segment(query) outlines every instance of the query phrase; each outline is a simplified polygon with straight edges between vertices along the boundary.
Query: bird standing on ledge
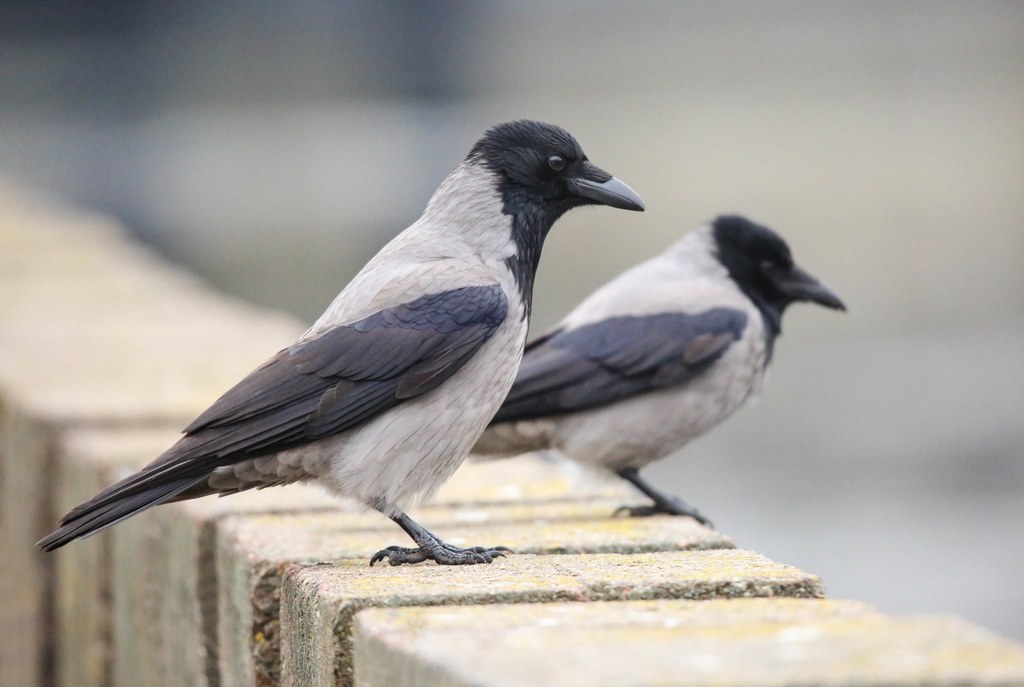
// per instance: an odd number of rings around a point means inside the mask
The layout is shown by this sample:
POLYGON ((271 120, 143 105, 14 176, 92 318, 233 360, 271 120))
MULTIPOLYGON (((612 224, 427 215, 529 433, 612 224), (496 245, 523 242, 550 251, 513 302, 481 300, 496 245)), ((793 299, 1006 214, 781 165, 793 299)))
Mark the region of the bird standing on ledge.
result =
POLYGON ((627 480, 652 500, 654 505, 620 509, 636 516, 658 514, 687 515, 706 525, 711 523, 687 503, 658 491, 639 476, 639 469, 675 451, 727 418, 761 385, 786 308, 794 302, 807 301, 843 311, 846 307, 835 293, 794 264, 788 245, 776 232, 738 216, 724 216, 691 233, 659 255, 623 273, 585 299, 552 332, 530 343, 510 394, 475 448, 476 453, 501 456, 552 448, 582 464, 606 469, 627 480))
POLYGON ((569 209, 593 204, 643 211, 643 200, 625 184, 591 163, 575 139, 560 127, 524 119, 492 127, 439 186, 420 219, 393 239, 362 269, 307 332, 228 391, 185 429, 185 436, 152 463, 70 511, 38 547, 50 551, 162 503, 316 479, 333 492, 376 509, 396 522, 414 540, 415 548, 389 547, 372 556, 371 563, 386 559, 393 565, 431 560, 444 565, 487 563, 507 550, 501 547, 460 548, 447 544, 405 515, 406 505, 433 494, 459 466, 507 394, 522 356, 530 314, 533 284, 543 242, 554 222, 569 209))

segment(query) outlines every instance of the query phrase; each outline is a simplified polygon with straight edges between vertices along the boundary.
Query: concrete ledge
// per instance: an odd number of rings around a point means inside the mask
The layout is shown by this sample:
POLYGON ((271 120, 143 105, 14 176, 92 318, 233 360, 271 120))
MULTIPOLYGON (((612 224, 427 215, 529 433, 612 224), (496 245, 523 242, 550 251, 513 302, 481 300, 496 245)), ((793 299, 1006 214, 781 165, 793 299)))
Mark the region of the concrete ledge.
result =
POLYGON ((284 576, 281 619, 283 665, 281 684, 308 687, 354 684, 351 635, 355 613, 367 607, 524 603, 555 601, 598 601, 635 599, 775 596, 822 597, 822 584, 816 577, 751 552, 736 550, 690 552, 545 556, 517 555, 485 567, 445 568, 424 565, 405 568, 366 568, 365 562, 348 561, 337 565, 288 568, 284 576))
POLYGON ((373 609, 360 612, 355 621, 356 684, 362 687, 456 687, 485 684, 495 687, 550 686, 731 685, 749 687, 764 685, 1024 685, 1024 649, 966 622, 947 618, 889 618, 857 602, 774 598, 685 602, 675 601, 442 608, 373 609))
MULTIPOLYGON (((138 663, 122 649, 118 652, 113 646, 115 591, 125 580, 114 580, 114 539, 118 532, 109 530, 95 535, 86 543, 66 547, 52 555, 55 565, 55 628, 57 684, 66 686, 99 687, 112 684, 115 664, 138 663)), ((89 429, 69 430, 61 436, 53 480, 54 511, 64 512, 143 464, 164 449, 178 434, 174 428, 162 429, 135 429, 121 430, 89 429)), ((130 564, 142 560, 146 556, 131 556, 123 563, 130 564)))
MULTIPOLYGON (((213 523, 225 513, 263 513, 338 507, 335 501, 316 488, 295 485, 262 493, 245 493, 226 499, 211 498, 159 507, 89 539, 56 551, 58 671, 60 685, 138 685, 217 684, 216 582, 213 558, 213 523)), ((141 429, 79 429, 67 431, 63 439, 63 459, 59 463, 56 498, 63 511, 152 459, 179 436, 178 431, 141 429)))
POLYGON ((50 529, 60 514, 55 493, 64 460, 61 436, 76 427, 158 427, 173 423, 181 426, 233 383, 302 330, 293 319, 260 311, 212 292, 193 277, 168 265, 125 237, 121 228, 108 220, 51 207, 0 186, 0 419, 0 529, 6 552, 0 570, 0 630, 8 640, 0 644, 0 685, 22 686, 54 681, 54 596, 57 574, 53 558, 34 551, 33 543, 50 529))
POLYGON ((52 568, 33 547, 40 521, 51 512, 44 476, 51 465, 56 439, 40 420, 27 416, 14 404, 0 397, 0 537, 4 550, 0 560, 0 658, 0 687, 13 687, 37 684, 52 665, 52 600, 49 596, 53 573, 52 568))
POLYGON ((885 618, 858 604, 777 599, 823 595, 819 579, 749 552, 731 550, 732 541, 685 518, 613 519, 612 510, 637 498, 619 482, 589 486, 573 472, 532 457, 464 466, 431 504, 413 515, 452 543, 509 545, 519 552, 488 567, 366 567, 371 552, 405 538, 395 526, 376 514, 355 513, 314 487, 294 486, 163 506, 46 557, 32 547, 64 511, 158 455, 197 412, 302 329, 296 321, 225 298, 130 240, 116 223, 19 196, 0 184, 0 532, 5 549, 0 563, 0 687, 68 685, 137 687, 299 684, 495 684, 608 684, 612 677, 661 679, 748 684, 842 680, 863 685, 877 680, 1020 684, 1020 649, 957 620, 885 618), (470 663, 473 655, 486 655, 501 671, 470 663), (353 625, 358 656, 353 676, 353 625))
MULTIPOLYGON (((381 515, 334 511, 283 514, 223 517, 217 524, 217 567, 221 648, 221 671, 225 685, 274 683, 279 669, 278 599, 283 572, 295 562, 350 561, 364 568, 372 554, 389 544, 407 544, 404 533, 381 515)), ((475 500, 485 491, 502 488, 487 475, 507 469, 497 464, 466 464, 459 471, 468 473, 442 495, 447 504, 422 508, 413 515, 448 541, 458 545, 501 544, 523 553, 587 553, 732 548, 731 540, 686 518, 611 519, 606 516, 622 501, 618 499, 570 499, 516 502, 510 501, 458 506, 459 488, 469 487, 463 497, 475 500), (480 483, 488 483, 493 486, 482 490, 480 483)), ((552 468, 540 465, 536 477, 548 482, 552 468)))

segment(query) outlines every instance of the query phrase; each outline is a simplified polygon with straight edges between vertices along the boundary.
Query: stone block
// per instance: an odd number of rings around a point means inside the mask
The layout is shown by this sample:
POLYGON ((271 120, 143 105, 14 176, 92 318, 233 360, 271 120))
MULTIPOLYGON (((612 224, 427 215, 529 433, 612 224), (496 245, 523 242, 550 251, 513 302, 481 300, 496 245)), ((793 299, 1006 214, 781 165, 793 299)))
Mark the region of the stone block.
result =
POLYGON ((946 618, 891 618, 856 602, 774 598, 721 600, 636 602, 518 606, 375 609, 358 613, 355 624, 356 684, 362 687, 453 687, 486 684, 490 687, 523 686, 572 686, 710 685, 756 687, 763 685, 1024 685, 1024 649, 962 620, 946 618))
POLYGON ((52 490, 61 478, 61 436, 71 428, 90 425, 109 427, 183 425, 243 375, 291 340, 302 329, 292 318, 264 313, 212 292, 197 279, 163 262, 138 244, 125 239, 123 230, 109 220, 43 205, 0 184, 0 358, 0 527, 6 551, 0 570, 3 601, 0 611, 0 630, 10 639, 2 644, 0 684, 33 685, 53 678, 55 559, 36 552, 31 545, 50 529, 62 511, 52 490))
POLYGON ((218 582, 214 551, 214 534, 218 520, 228 515, 258 513, 273 520, 275 514, 319 508, 337 509, 336 502, 314 486, 292 485, 259 492, 246 492, 226 498, 210 497, 157 507, 114 528, 114 606, 115 620, 114 651, 117 656, 114 685, 163 687, 181 684, 220 685, 218 654, 218 582))
POLYGON ((0 558, 0 657, 0 687, 30 687, 50 678, 53 653, 51 620, 53 604, 48 591, 53 572, 44 556, 32 546, 40 534, 42 521, 50 511, 45 480, 52 462, 54 439, 44 424, 25 415, 0 396, 0 539, 3 543, 3 554, 0 558))
MULTIPOLYGON (((120 685, 138 687, 186 684, 195 685, 216 684, 216 605, 211 533, 214 520, 224 513, 264 512, 334 506, 334 501, 313 487, 294 486, 260 494, 251 492, 226 499, 211 498, 158 507, 84 541, 75 542, 56 552, 56 623, 58 684, 67 685, 120 685)), ((63 458, 58 464, 56 498, 62 512, 152 460, 180 435, 176 430, 133 429, 72 429, 63 438, 63 458)))
MULTIPOLYGON (((819 578, 741 549, 682 552, 545 556, 517 555, 488 566, 444 568, 421 566, 406 568, 370 568, 355 560, 332 565, 293 566, 285 572, 281 604, 283 684, 307 687, 347 686, 354 684, 352 634, 355 614, 365 608, 382 607, 531 603, 559 601, 584 602, 639 599, 696 599, 770 596, 821 597, 824 592, 819 578)), ((489 675, 477 684, 491 684, 489 675)))
MULTIPOLYGON (((114 581, 114 540, 117 530, 107 530, 85 540, 71 544, 50 555, 55 564, 55 666, 58 685, 69 687, 103 687, 113 684, 114 649, 113 602, 116 584, 124 584, 124 579, 114 581)), ((170 427, 163 429, 69 429, 60 439, 60 459, 54 467, 54 511, 62 514, 151 460, 177 437, 176 429, 170 427)), ((132 552, 131 559, 147 555, 142 552, 132 552)))
POLYGON ((33 203, 0 184, 0 257, 0 385, 6 398, 26 414, 68 424, 88 422, 124 424, 173 420, 187 422, 242 376, 287 344, 303 329, 293 318, 257 309, 212 291, 195 277, 161 259, 137 242, 128 240, 122 228, 110 220, 33 203))
MULTIPOLYGON (((686 518, 612 519, 608 517, 630 491, 619 484, 581 481, 563 466, 529 455, 501 461, 465 463, 430 504, 411 514, 450 542, 465 545, 484 542, 506 545, 517 551, 544 553, 714 548, 733 547, 731 540, 686 518)), ((392 523, 376 513, 349 512, 340 507, 333 511, 294 513, 280 517, 252 514, 241 517, 226 516, 217 523, 217 576, 220 584, 219 603, 221 673, 227 685, 274 684, 279 670, 279 599, 281 574, 291 563, 354 559, 365 565, 372 553, 392 543, 404 543, 405 535, 392 523)))
POLYGON ((550 459, 540 452, 507 459, 488 461, 467 460, 431 500, 432 505, 452 503, 471 505, 476 503, 513 502, 522 503, 584 498, 591 499, 620 499, 622 503, 643 501, 642 497, 624 481, 616 477, 603 479, 567 460, 550 459))
MULTIPOLYGON (((275 517, 255 515, 223 518, 217 529, 217 562, 220 590, 221 672, 227 685, 274 684, 278 667, 278 600, 282 573, 291 563, 351 560, 364 567, 374 552, 388 545, 409 543, 405 535, 392 523, 376 513, 312 512, 275 517)), ((708 549, 734 546, 729 539, 686 518, 654 518, 636 519, 607 517, 620 500, 580 500, 566 499, 530 503, 502 502, 469 506, 441 504, 420 509, 413 516, 448 542, 458 545, 504 545, 522 553, 581 553, 708 549)))

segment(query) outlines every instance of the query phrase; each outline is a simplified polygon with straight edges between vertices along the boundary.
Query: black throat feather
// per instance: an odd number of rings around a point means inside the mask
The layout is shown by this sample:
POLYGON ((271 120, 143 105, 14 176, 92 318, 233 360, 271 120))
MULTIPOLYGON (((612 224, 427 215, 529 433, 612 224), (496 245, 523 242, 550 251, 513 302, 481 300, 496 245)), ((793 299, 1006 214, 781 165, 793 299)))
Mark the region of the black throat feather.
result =
POLYGON ((526 120, 519 120, 498 125, 487 131, 468 154, 467 161, 483 165, 492 172, 502 201, 502 213, 510 218, 512 240, 516 251, 504 261, 512 273, 524 305, 524 318, 528 318, 532 309, 533 286, 544 240, 556 220, 568 210, 587 203, 567 190, 556 172, 548 164, 549 155, 557 155, 568 161, 585 161, 586 157, 576 140, 562 128, 541 122, 526 120))
POLYGON ((515 253, 505 259, 505 264, 512 273, 524 305, 523 318, 528 319, 532 312, 533 288, 544 242, 553 224, 564 211, 555 212, 556 208, 541 206, 527 198, 525 194, 506 187, 503 191, 503 214, 511 218, 511 237, 515 246, 515 253))
POLYGON ((770 362, 772 358, 775 340, 781 333, 781 321, 785 305, 780 305, 772 302, 757 290, 745 284, 741 281, 737 281, 738 286, 745 295, 754 303, 761 315, 764 323, 764 330, 766 349, 766 362, 770 362))

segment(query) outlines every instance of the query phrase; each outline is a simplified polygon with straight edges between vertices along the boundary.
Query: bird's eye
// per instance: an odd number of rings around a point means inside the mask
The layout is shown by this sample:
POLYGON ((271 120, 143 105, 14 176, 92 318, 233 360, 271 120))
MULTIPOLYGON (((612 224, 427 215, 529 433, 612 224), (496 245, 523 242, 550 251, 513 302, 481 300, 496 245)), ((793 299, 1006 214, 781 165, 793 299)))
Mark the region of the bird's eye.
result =
POLYGON ((566 165, 564 158, 558 155, 553 155, 548 158, 547 162, 551 169, 555 171, 562 171, 566 165))

